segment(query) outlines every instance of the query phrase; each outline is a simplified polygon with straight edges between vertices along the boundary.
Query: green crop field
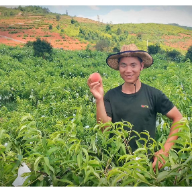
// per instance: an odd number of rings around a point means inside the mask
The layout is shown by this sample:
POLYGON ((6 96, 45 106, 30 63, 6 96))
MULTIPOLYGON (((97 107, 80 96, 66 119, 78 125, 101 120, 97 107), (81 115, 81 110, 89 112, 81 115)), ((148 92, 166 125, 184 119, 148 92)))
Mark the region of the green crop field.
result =
MULTIPOLYGON (((158 114, 157 122, 156 139, 150 147, 151 154, 147 153, 148 148, 146 144, 150 138, 147 132, 139 134, 141 140, 144 133, 148 135, 144 145, 138 143, 139 147, 134 153, 126 151, 126 147, 122 141, 130 133, 122 130, 125 121, 110 125, 110 130, 102 133, 101 129, 104 125, 97 125, 96 121, 94 100, 87 85, 87 79, 92 72, 98 72, 102 75, 105 92, 123 82, 118 72, 109 68, 105 62, 107 56, 107 52, 91 51, 71 51, 54 49, 52 56, 46 60, 40 57, 33 56, 33 49, 29 47, 11 47, 0 44, 0 186, 11 186, 17 177, 20 164, 25 162, 31 171, 23 175, 26 179, 22 186, 192 186, 192 154, 191 150, 192 112, 192 65, 190 61, 174 62, 167 59, 161 54, 153 55, 154 63, 151 67, 142 71, 141 76, 141 81, 162 90, 181 112, 184 117, 180 126, 179 138, 170 153, 164 168, 154 173, 152 167, 151 159, 155 151, 161 148, 168 136, 171 124, 167 118, 158 114), (113 137, 109 139, 109 133, 115 133, 113 137)), ((128 124, 130 128, 133 126, 128 124)))

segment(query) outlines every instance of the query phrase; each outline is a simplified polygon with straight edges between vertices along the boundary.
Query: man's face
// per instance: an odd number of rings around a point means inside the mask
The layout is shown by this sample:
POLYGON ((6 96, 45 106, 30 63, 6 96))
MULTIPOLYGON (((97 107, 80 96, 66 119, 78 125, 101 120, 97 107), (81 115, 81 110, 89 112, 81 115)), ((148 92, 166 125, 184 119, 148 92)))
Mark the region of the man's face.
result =
POLYGON ((135 83, 137 80, 140 74, 140 71, 143 70, 143 66, 144 66, 143 62, 141 63, 137 57, 124 57, 120 59, 119 65, 119 69, 120 75, 125 82, 130 83, 135 83))

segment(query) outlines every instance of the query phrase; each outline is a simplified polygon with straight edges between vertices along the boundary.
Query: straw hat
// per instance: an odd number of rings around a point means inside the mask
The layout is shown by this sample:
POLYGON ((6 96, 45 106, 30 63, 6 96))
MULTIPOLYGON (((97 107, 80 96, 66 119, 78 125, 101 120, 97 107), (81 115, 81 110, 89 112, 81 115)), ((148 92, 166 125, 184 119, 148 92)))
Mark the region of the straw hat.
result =
POLYGON ((118 61, 119 58, 124 57, 137 57, 141 58, 144 64, 144 68, 147 68, 151 66, 153 62, 153 59, 146 51, 138 50, 137 46, 134 44, 130 44, 128 45, 123 45, 119 53, 109 55, 106 60, 106 61, 109 66, 110 67, 116 70, 119 70, 118 61))

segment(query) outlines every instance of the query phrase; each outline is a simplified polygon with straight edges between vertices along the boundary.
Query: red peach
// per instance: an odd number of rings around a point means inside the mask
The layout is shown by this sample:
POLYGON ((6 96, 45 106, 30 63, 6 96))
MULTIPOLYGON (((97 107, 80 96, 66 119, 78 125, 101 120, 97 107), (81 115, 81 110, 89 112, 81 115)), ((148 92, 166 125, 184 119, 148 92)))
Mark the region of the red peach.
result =
POLYGON ((90 75, 90 78, 92 82, 98 82, 101 78, 100 74, 98 73, 94 73, 90 75))

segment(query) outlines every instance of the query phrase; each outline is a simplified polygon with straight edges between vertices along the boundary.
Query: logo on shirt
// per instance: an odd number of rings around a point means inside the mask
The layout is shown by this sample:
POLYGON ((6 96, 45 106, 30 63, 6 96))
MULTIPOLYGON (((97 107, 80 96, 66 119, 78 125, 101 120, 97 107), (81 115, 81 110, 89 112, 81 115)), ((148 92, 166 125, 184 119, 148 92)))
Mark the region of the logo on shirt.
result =
POLYGON ((149 106, 147 105, 141 105, 142 108, 149 108, 149 106))

